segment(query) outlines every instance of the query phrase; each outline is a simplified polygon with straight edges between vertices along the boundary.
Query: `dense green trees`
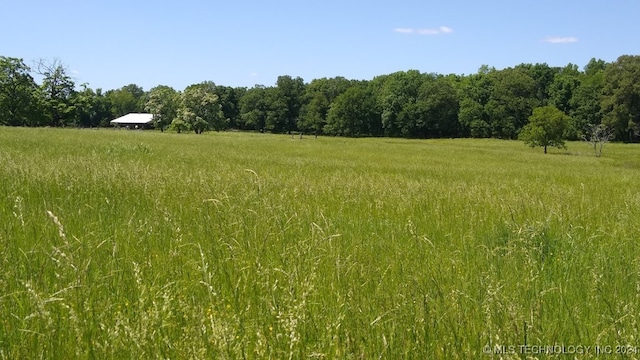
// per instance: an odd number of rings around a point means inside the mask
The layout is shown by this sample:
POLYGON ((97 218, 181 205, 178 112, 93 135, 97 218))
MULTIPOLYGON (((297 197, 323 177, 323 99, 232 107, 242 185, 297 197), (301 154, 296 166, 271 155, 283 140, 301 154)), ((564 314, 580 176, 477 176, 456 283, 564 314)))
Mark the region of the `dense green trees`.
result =
POLYGON ((585 72, 577 74, 578 82, 577 86, 573 91, 569 103, 569 110, 564 112, 571 116, 570 125, 570 138, 575 139, 579 138, 588 133, 593 126, 601 124, 603 115, 601 106, 604 82, 604 76, 605 63, 600 60, 593 59, 585 67, 585 72))
POLYGON ((113 116, 118 117, 131 113, 138 113, 144 111, 145 101, 145 93, 142 88, 135 84, 129 84, 119 89, 107 91, 106 95, 111 104, 113 116))
POLYGON ((40 99, 43 110, 43 114, 46 122, 54 126, 62 126, 74 123, 75 107, 72 100, 75 92, 75 83, 68 74, 67 67, 58 60, 48 62, 44 60, 40 60, 37 64, 37 71, 39 75, 43 76, 43 80, 40 89, 41 94, 40 99))
POLYGON ((277 84, 271 100, 271 116, 267 116, 266 128, 271 131, 276 133, 289 132, 295 130, 298 122, 305 86, 303 79, 299 77, 293 78, 290 76, 287 75, 283 76, 279 76, 277 80, 277 84))
POLYGON ((0 57, 0 124, 12 126, 29 126, 36 125, 34 121, 37 116, 35 109, 37 106, 37 100, 36 96, 37 86, 33 78, 30 74, 30 68, 24 64, 23 60, 16 58, 0 57))
POLYGON ((416 138, 429 138, 450 137, 457 136, 459 132, 458 118, 459 104, 459 100, 455 89, 448 79, 440 77, 438 78, 427 78, 420 86, 417 92, 415 100, 403 107, 397 117, 397 123, 400 128, 400 132, 403 137, 416 138))
POLYGON ((523 70, 526 75, 532 79, 534 83, 533 96, 539 106, 546 106, 549 99, 550 88, 554 81, 559 69, 551 67, 547 63, 537 64, 520 64, 514 68, 518 70, 523 70))
POLYGON ((490 126, 491 120, 485 108, 490 98, 491 94, 492 83, 488 74, 496 69, 491 69, 487 66, 482 66, 477 73, 463 78, 458 86, 459 90, 460 107, 458 115, 458 120, 460 124, 462 136, 469 136, 477 138, 486 138, 492 135, 490 126))
POLYGON ((509 68, 498 70, 484 66, 477 73, 463 79, 459 82, 460 108, 458 115, 460 126, 460 134, 476 137, 492 137, 508 139, 515 139, 521 129, 526 123, 534 107, 542 105, 548 101, 549 73, 548 65, 521 65, 514 68, 509 68), (535 80, 532 76, 536 76, 535 80))
POLYGON ((239 128, 241 129, 263 131, 265 127, 267 118, 271 110, 271 100, 274 88, 267 88, 261 85, 256 85, 256 86, 246 91, 239 102, 240 110, 240 118, 241 120, 239 128))
POLYGON ((101 89, 93 90, 86 84, 81 84, 81 91, 75 93, 72 101, 75 105, 75 109, 76 113, 74 121, 68 125, 83 127, 100 127, 108 126, 109 122, 112 118, 111 105, 107 98, 103 94, 101 89))
POLYGON ((415 106, 418 96, 419 89, 425 81, 433 76, 429 74, 423 74, 416 70, 410 70, 406 72, 402 71, 377 77, 372 82, 372 93, 376 98, 378 111, 380 112, 381 124, 385 136, 408 136, 409 134, 403 134, 403 128, 406 132, 407 125, 402 122, 407 120, 406 116, 399 118, 403 111, 415 106))
POLYGON ((501 71, 494 71, 488 74, 492 87, 488 101, 484 108, 490 121, 491 136, 499 138, 512 139, 516 138, 519 131, 526 123, 529 116, 534 107, 540 105, 536 83, 525 70, 517 68, 509 68, 501 71))
POLYGON ((357 82, 337 97, 332 104, 327 115, 327 123, 325 127, 325 132, 331 135, 350 136, 356 137, 363 136, 376 136, 380 135, 381 129, 380 117, 375 108, 376 103, 372 91, 366 82, 357 82))
POLYGON ((596 127, 602 125, 614 130, 617 140, 638 141, 640 125, 640 56, 624 55, 611 64, 594 58, 582 69, 573 63, 562 67, 553 67, 546 64, 522 64, 499 70, 484 64, 474 75, 443 75, 410 70, 381 75, 369 80, 354 81, 341 77, 314 79, 306 84, 302 78, 283 75, 272 85, 257 85, 251 88, 223 86, 208 82, 188 86, 182 91, 165 86, 156 86, 147 92, 135 83, 104 92, 100 89, 93 90, 86 83, 77 87, 60 60, 37 62, 33 70, 20 59, 0 57, 0 124, 12 126, 107 126, 110 119, 132 112, 149 112, 154 114, 154 124, 157 129, 189 130, 198 133, 208 130, 236 129, 285 133, 293 131, 344 136, 388 136, 413 138, 470 137, 519 138, 530 122, 534 109, 551 106, 565 115, 568 125, 563 136, 568 139, 581 139, 596 127), (42 84, 36 84, 32 72, 38 73, 42 84))
POLYGON ((344 93, 352 84, 352 82, 343 77, 330 78, 324 78, 312 80, 306 87, 305 96, 301 110, 300 118, 297 124, 299 130, 313 133, 317 135, 321 134, 327 122, 327 118, 331 105, 337 97, 344 93))
POLYGON ((577 66, 578 65, 570 64, 560 70, 559 70, 548 89, 548 99, 547 103, 554 106, 562 111, 566 114, 570 114, 574 111, 571 100, 572 100, 574 94, 580 85, 580 72, 577 66))
POLYGON ((621 56, 604 70, 603 107, 606 113, 605 118, 605 123, 615 129, 617 138, 631 141, 640 129, 640 56, 621 56))
POLYGON ((241 128, 240 109, 240 105, 239 103, 246 89, 242 88, 235 88, 228 86, 217 85, 215 88, 215 92, 218 97, 223 115, 228 127, 237 129, 241 128))

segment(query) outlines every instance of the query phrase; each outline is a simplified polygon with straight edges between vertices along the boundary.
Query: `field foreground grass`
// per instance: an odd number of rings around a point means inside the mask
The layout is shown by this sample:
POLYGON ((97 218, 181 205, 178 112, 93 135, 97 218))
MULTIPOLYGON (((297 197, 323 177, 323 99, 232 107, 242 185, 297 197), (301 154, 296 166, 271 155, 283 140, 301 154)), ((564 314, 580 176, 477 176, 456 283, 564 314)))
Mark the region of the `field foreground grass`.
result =
POLYGON ((640 146, 609 143, 602 158, 595 158, 584 143, 570 143, 568 150, 552 150, 547 156, 518 142, 491 140, 430 140, 310 138, 240 133, 213 133, 199 136, 130 131, 0 128, 0 359, 251 358, 297 359, 448 358, 534 358, 538 346, 550 346, 542 357, 568 355, 586 358, 617 351, 620 357, 638 358, 640 350, 640 146))

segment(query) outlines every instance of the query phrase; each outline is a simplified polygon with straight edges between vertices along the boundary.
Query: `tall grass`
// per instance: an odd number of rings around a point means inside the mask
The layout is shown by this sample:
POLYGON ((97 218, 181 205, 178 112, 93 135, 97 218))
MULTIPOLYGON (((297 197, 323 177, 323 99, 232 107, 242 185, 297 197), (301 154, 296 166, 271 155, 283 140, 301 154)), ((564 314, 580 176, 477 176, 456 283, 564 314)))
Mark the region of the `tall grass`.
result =
MULTIPOLYGON (((490 140, 296 139, 286 136, 238 133, 214 133, 201 136, 124 131, 0 128, 0 358, 279 358, 455 358, 526 357, 519 345, 612 346, 639 346, 640 282, 640 148, 636 145, 609 144, 601 158, 592 157, 588 145, 570 142, 568 151, 553 150, 547 156, 518 142, 490 140), (484 354, 487 346, 495 353, 506 349, 506 354, 484 354)), ((594 348, 584 357, 596 356, 594 348)))

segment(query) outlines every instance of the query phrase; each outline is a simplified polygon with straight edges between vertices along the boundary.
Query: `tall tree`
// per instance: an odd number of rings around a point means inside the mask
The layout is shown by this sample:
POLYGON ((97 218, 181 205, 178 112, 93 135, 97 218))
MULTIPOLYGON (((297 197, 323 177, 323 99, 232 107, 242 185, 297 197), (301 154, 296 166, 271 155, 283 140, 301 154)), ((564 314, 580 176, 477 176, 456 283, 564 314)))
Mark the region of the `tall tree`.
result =
POLYGON ((297 125, 300 130, 312 132, 317 135, 321 134, 324 126, 326 125, 327 117, 330 107, 335 98, 345 92, 351 85, 351 81, 343 77, 337 77, 335 78, 329 78, 314 79, 307 86, 299 120, 297 125))
POLYGON ((330 107, 331 103, 324 93, 317 91, 307 91, 306 101, 302 108, 300 120, 298 121, 297 126, 301 131, 312 132, 316 135, 320 134, 326 122, 326 117, 330 107))
POLYGON ((498 71, 491 72, 487 75, 490 79, 492 86, 489 100, 484 108, 490 120, 491 133, 493 137, 502 138, 514 139, 522 127, 527 123, 527 119, 531 114, 533 108, 540 103, 536 96, 536 86, 535 82, 528 74, 526 70, 515 68, 508 68, 498 71))
POLYGON ((140 86, 132 83, 124 86, 120 89, 123 91, 129 92, 131 94, 138 100, 144 99, 145 93, 144 89, 140 86))
POLYGON ((218 85, 215 89, 217 95, 220 103, 224 118, 225 118, 230 128, 238 128, 240 121, 240 99, 246 90, 245 88, 234 88, 234 87, 218 85))
POLYGON ((529 122, 522 130, 519 135, 519 139, 523 141, 528 145, 532 147, 540 146, 544 148, 544 153, 547 154, 547 147, 550 146, 561 148, 565 147, 564 135, 568 125, 569 117, 560 110, 553 106, 549 106, 540 107, 533 109, 533 113, 529 118, 529 122))
POLYGON ((604 94, 602 105, 606 112, 605 123, 615 129, 617 138, 627 141, 631 141, 635 138, 635 134, 640 127, 640 56, 633 56, 625 55, 620 57, 613 63, 608 66, 604 72, 604 94))
POLYGON ((145 93, 142 88, 134 84, 130 84, 118 89, 108 91, 106 94, 112 106, 112 112, 115 117, 119 117, 131 113, 139 113, 144 111, 145 101, 145 93))
POLYGON ((592 58, 587 65, 584 66, 584 72, 587 76, 591 76, 604 71, 607 67, 608 63, 603 60, 599 59, 592 58))
POLYGON ((240 104, 240 112, 241 128, 249 130, 258 130, 263 131, 265 126, 267 107, 265 99, 265 87, 262 85, 257 85, 247 90, 240 99, 239 106, 240 104))
POLYGON ((40 93, 42 97, 42 101, 49 124, 53 126, 63 126, 72 123, 72 119, 75 113, 75 109, 72 100, 74 93, 75 83, 69 75, 67 67, 56 59, 50 62, 43 60, 39 60, 36 65, 37 73, 43 76, 43 80, 40 93))
POLYGON ((459 96, 450 79, 444 77, 431 81, 425 82, 420 90, 420 97, 419 101, 426 105, 426 115, 431 121, 432 126, 428 130, 428 137, 450 137, 459 136, 460 130, 458 119, 458 115, 460 106, 459 101, 459 96))
POLYGON ((401 132, 404 137, 431 138, 440 137, 449 137, 457 135, 458 131, 458 119, 459 101, 456 91, 453 87, 448 79, 441 77, 436 79, 424 82, 420 88, 418 97, 415 102, 406 105, 402 110, 398 116, 398 123, 401 127, 401 132))
POLYGON ((324 131, 332 135, 351 136, 376 136, 380 134, 381 128, 381 124, 379 115, 375 108, 376 101, 373 93, 366 82, 356 83, 335 99, 328 113, 327 122, 324 131))
POLYGON ((570 101, 570 107, 572 111, 570 114, 572 118, 570 126, 570 131, 576 138, 580 138, 591 133, 594 126, 602 123, 603 113, 601 103, 604 85, 604 69, 606 66, 603 62, 592 59, 588 65, 584 67, 584 71, 579 78, 580 82, 578 87, 573 92, 570 101))
POLYGON ((109 121, 112 119, 111 107, 106 98, 102 93, 102 89, 93 90, 85 83, 81 85, 81 90, 76 92, 73 97, 73 102, 76 113, 75 118, 72 123, 73 125, 81 127, 90 127, 107 126, 109 121))
POLYGON ((144 109, 153 115, 153 119, 154 127, 161 130, 162 133, 166 127, 170 125, 177 116, 180 105, 180 94, 171 87, 163 85, 159 85, 150 90, 144 109))
POLYGON ((561 71, 560 68, 552 67, 545 63, 538 63, 534 64, 520 64, 514 68, 524 70, 533 80, 535 84, 534 96, 537 101, 537 105, 542 106, 547 105, 550 95, 549 91, 557 73, 561 71))
POLYGON ((577 65, 569 64, 558 72, 555 76, 553 81, 550 85, 548 90, 549 96, 549 104, 554 106, 561 110, 567 114, 571 114, 573 110, 571 100, 575 91, 576 91, 580 84, 581 73, 580 72, 577 65))
POLYGON ((215 92, 215 83, 208 81, 201 83, 188 86, 183 92, 181 98, 181 107, 178 112, 178 118, 186 124, 197 134, 200 134, 207 130, 212 129, 216 131, 225 130, 227 123, 221 108, 218 97, 215 92))
POLYGON ((274 96, 270 98, 269 115, 266 121, 266 128, 272 132, 276 133, 287 132, 296 130, 305 89, 305 85, 303 79, 299 77, 293 78, 290 75, 278 76, 275 92, 269 94, 274 96))
POLYGON ((0 124, 12 126, 26 126, 35 125, 34 119, 36 116, 35 112, 37 99, 35 97, 37 86, 34 80, 30 74, 30 68, 20 59, 0 56, 0 124))
POLYGON ((430 74, 423 74, 417 70, 411 70, 404 72, 402 71, 374 78, 371 83, 371 87, 375 90, 378 110, 381 114, 381 120, 385 135, 390 136, 401 136, 404 125, 400 123, 400 120, 405 121, 406 117, 399 119, 399 115, 404 108, 416 102, 420 88, 425 81, 434 79, 436 75, 430 74))
POLYGON ((478 138, 485 138, 491 136, 491 120, 488 114, 485 110, 485 107, 490 100, 493 86, 490 74, 496 70, 485 65, 483 65, 479 70, 477 74, 470 75, 462 79, 460 83, 460 107, 458 115, 458 121, 461 126, 462 135, 478 138))

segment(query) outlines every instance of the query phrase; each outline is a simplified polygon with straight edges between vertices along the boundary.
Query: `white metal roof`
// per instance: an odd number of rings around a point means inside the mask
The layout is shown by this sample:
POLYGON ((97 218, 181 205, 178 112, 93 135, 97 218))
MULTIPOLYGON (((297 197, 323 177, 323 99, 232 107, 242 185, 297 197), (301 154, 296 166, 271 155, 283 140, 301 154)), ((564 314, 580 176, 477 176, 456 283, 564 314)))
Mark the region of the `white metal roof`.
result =
POLYGON ((147 124, 152 122, 153 115, 148 113, 130 113, 128 114, 110 121, 111 124, 147 124))

